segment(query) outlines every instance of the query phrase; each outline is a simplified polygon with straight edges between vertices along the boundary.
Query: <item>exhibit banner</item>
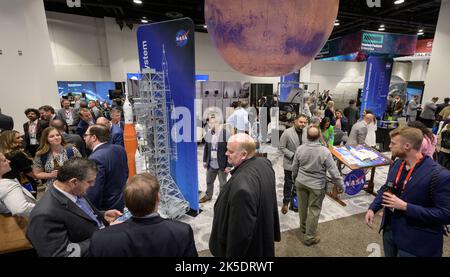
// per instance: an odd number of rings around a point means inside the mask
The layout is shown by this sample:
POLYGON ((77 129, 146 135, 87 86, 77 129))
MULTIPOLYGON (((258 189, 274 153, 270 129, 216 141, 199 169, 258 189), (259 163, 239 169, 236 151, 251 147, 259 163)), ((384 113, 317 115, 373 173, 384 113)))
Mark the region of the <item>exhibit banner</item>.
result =
POLYGON ((387 106, 387 96, 389 92, 389 88, 393 64, 393 59, 374 56, 370 56, 367 63, 365 79, 361 102, 361 116, 364 110, 369 109, 374 113, 376 117, 382 119, 387 106))
POLYGON ((145 25, 138 28, 137 35, 140 69, 150 68, 165 74, 166 89, 171 96, 174 110, 168 112, 170 125, 169 130, 170 145, 176 148, 177 161, 171 159, 171 175, 184 197, 189 203, 191 209, 198 211, 198 188, 197 149, 195 123, 195 98, 196 94, 195 79, 195 48, 194 35, 195 27, 193 21, 187 18, 145 25))
POLYGON ((333 39, 328 41, 316 57, 316 59, 322 59, 334 57, 341 56, 348 58, 349 59, 345 61, 356 61, 358 56, 357 52, 359 52, 361 45, 361 31, 353 34, 347 35, 339 38, 333 39), (351 54, 355 52, 357 54, 351 54))
POLYGON ((434 39, 425 39, 421 40, 418 40, 416 50, 416 52, 414 56, 419 57, 430 57, 432 52, 433 45, 434 39))
POLYGON ((280 76, 280 93, 279 97, 282 102, 286 101, 288 96, 292 89, 296 89, 300 88, 298 83, 300 78, 300 73, 297 71, 284 76, 280 76))
POLYGON ((362 32, 361 46, 361 50, 369 54, 385 55, 394 56, 407 56, 414 55, 416 50, 417 42, 417 35, 410 35, 390 33, 367 31, 362 32))
POLYGON ((352 196, 358 194, 363 188, 365 184, 366 180, 365 174, 363 170, 359 169, 358 170, 354 170, 349 173, 346 177, 344 181, 344 185, 345 191, 346 194, 352 196))

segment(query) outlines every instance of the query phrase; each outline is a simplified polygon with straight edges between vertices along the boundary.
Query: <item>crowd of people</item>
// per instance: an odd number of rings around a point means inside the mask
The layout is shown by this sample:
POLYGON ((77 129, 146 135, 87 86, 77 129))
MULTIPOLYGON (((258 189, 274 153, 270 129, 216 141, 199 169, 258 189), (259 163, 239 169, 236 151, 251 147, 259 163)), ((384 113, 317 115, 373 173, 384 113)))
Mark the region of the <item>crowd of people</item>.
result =
MULTIPOLYGON (((144 172, 128 179, 127 157, 123 144, 123 125, 120 108, 114 107, 106 115, 95 105, 73 107, 68 99, 63 99, 58 113, 50 106, 25 109, 28 121, 23 125, 24 135, 14 130, 13 119, 0 113, 0 213, 29 217, 27 237, 39 256, 198 256, 191 225, 160 217, 158 207, 161 198, 159 182, 154 176, 144 172), (124 222, 121 218, 126 207, 133 216, 124 222), (43 196, 37 201, 38 186, 45 188, 43 196)), ((210 118, 202 164, 207 170, 206 178, 207 190, 200 203, 212 201, 215 178, 219 178, 220 192, 215 204, 209 247, 213 256, 240 257, 271 257, 275 255, 275 242, 281 239, 274 170, 270 160, 257 154, 260 141, 254 138, 246 103, 236 103, 235 111, 228 117, 229 131, 218 119, 210 118)), ((382 227, 385 256, 442 256, 444 226, 450 224, 450 173, 435 161, 437 152, 443 166, 448 165, 450 124, 448 118, 440 125, 440 133, 436 136, 423 122, 409 119, 407 124, 390 132, 393 162, 386 181, 366 214, 366 223, 372 226, 376 212, 384 209, 382 227)), ((329 147, 342 144, 375 146, 376 117, 367 109, 361 117, 353 99, 344 110, 335 110, 331 96, 324 111, 316 110, 313 116, 300 114, 294 118, 292 126, 281 134, 279 149, 283 156, 284 184, 281 214, 286 214, 295 204, 299 215, 301 241, 308 246, 321 242, 317 229, 323 201, 328 188, 327 175, 331 179, 338 193, 344 192, 343 181, 329 147), (345 139, 340 133, 349 134, 345 139)), ((446 115, 447 105, 438 113, 446 115)))

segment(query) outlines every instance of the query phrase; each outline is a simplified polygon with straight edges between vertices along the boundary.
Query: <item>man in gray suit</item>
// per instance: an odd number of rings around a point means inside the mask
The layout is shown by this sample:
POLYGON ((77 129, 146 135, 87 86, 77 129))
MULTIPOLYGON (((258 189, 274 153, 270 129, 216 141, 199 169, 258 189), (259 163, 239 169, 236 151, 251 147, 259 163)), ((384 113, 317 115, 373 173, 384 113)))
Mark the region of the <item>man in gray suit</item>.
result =
POLYGON ((367 126, 368 125, 374 120, 374 115, 370 113, 366 113, 361 121, 360 121, 353 126, 350 133, 349 138, 347 142, 347 145, 357 145, 364 144, 367 136, 368 131, 367 126))
POLYGON ((67 124, 70 133, 75 133, 75 131, 80 119, 79 118, 78 112, 70 107, 70 101, 66 99, 62 99, 62 104, 63 108, 57 111, 57 117, 63 119, 67 124))
POLYGON ((420 116, 420 121, 424 123, 428 128, 433 128, 435 119, 435 113, 437 109, 437 107, 436 102, 440 99, 437 97, 433 97, 431 101, 427 102, 426 103, 420 116))
POLYGON ((88 188, 94 184, 96 177, 97 168, 94 162, 84 158, 72 158, 66 162, 58 171, 57 179, 31 212, 26 235, 36 250, 39 256, 49 257, 86 256, 88 252, 91 237, 94 232, 108 225, 123 214, 116 210, 110 210, 103 212, 96 209, 84 196, 88 188))
POLYGON ((280 144, 279 148, 282 153, 284 157, 283 162, 284 174, 283 205, 281 211, 284 215, 288 212, 289 202, 292 208, 294 207, 293 202, 293 196, 292 189, 293 191, 292 168, 293 158, 297 148, 306 140, 306 132, 303 131, 308 123, 308 119, 306 115, 301 114, 296 117, 294 121, 294 126, 289 128, 284 131, 280 139, 280 144))

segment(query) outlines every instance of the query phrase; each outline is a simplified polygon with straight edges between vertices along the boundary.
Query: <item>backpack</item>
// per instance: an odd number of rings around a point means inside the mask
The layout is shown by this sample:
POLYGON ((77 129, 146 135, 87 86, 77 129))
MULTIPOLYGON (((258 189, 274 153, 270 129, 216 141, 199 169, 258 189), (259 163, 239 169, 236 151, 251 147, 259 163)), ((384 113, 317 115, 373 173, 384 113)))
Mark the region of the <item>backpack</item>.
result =
POLYGON ((446 130, 441 132, 441 147, 445 148, 450 150, 450 130, 446 130))
MULTIPOLYGON (((68 159, 70 159, 72 156, 73 158, 74 152, 72 147, 68 147, 66 148, 67 154, 68 159)), ((49 155, 42 155, 40 158, 43 168, 45 168, 46 160, 47 162, 47 156, 49 155)))

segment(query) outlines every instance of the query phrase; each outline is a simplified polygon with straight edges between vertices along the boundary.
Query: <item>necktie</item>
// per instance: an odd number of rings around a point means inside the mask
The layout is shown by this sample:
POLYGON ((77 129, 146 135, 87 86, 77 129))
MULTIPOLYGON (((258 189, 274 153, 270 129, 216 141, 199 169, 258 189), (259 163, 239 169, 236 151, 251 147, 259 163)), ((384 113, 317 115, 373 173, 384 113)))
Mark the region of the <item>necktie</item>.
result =
POLYGON ((100 228, 104 227, 103 226, 103 225, 98 219, 96 215, 93 210, 87 202, 83 197, 77 197, 76 204, 91 218, 95 221, 100 228))

